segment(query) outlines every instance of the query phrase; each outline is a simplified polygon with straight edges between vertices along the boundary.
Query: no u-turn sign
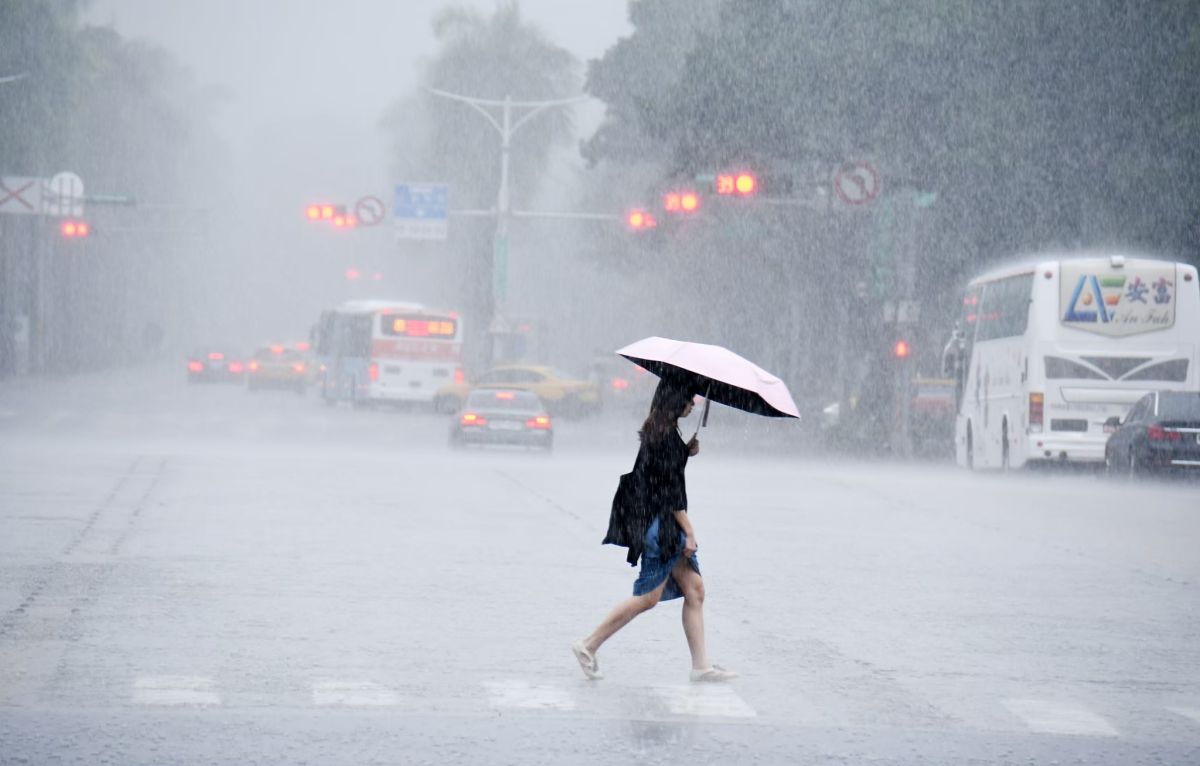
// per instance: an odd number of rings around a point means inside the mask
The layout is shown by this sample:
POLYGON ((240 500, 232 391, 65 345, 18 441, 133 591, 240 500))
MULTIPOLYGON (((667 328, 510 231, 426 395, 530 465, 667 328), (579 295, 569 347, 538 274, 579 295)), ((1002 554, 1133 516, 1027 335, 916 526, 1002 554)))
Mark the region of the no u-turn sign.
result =
POLYGON ((859 161, 844 163, 835 173, 833 186, 838 198, 845 204, 853 206, 865 205, 877 197, 881 190, 881 180, 878 172, 872 165, 866 162, 859 161))

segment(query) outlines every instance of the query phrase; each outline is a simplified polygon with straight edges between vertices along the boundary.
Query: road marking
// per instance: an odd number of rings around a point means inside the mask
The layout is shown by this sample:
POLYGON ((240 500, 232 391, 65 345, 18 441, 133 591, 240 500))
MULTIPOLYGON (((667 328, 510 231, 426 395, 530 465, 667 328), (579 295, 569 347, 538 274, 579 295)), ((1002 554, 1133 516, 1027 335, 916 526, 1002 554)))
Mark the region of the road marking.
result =
POLYGON ((670 713, 683 716, 741 718, 751 718, 756 716, 756 711, 745 702, 730 686, 710 683, 692 683, 685 686, 657 687, 654 691, 670 713))
POLYGON ((333 681, 314 683, 312 692, 313 704, 320 706, 385 707, 398 705, 400 700, 396 692, 374 683, 366 681, 333 681))
POLYGON ((1087 736, 1100 736, 1115 737, 1120 736, 1119 732, 1104 718, 1084 708, 1049 701, 1008 699, 1002 703, 1011 712, 1023 720, 1030 730, 1042 733, 1087 736))
POLYGON ((1169 710, 1177 714, 1188 718, 1199 724, 1200 722, 1200 708, 1168 707, 1169 710))
POLYGON ((534 685, 522 680, 493 681, 482 684, 487 691, 493 706, 502 708, 540 710, 574 710, 576 705, 569 693, 562 689, 550 686, 534 685))
POLYGON ((221 701, 215 690, 215 682, 211 678, 195 676, 143 676, 135 680, 133 691, 133 704, 150 705, 219 705, 221 701))

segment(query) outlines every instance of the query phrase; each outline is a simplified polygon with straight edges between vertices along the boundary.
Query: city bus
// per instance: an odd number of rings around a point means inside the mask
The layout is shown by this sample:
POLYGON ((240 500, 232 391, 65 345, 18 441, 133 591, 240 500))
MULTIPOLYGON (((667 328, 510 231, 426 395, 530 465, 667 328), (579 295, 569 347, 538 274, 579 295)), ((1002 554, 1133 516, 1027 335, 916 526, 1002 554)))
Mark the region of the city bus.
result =
POLYGON ((1036 462, 1099 463, 1105 460, 1106 420, 1111 416, 1123 417, 1134 402, 1153 390, 1200 391, 1200 287, 1196 268, 1187 264, 1118 255, 1045 258, 991 271, 970 281, 962 300, 962 315, 942 362, 956 382, 955 448, 957 464, 967 468, 1015 468, 1036 462))
POLYGON ((345 401, 357 404, 380 402, 432 402, 437 389, 448 382, 462 382, 462 322, 456 312, 429 309, 415 302, 373 301, 350 301, 337 308, 323 312, 314 331, 314 345, 319 367, 318 385, 323 399, 330 403, 345 401))

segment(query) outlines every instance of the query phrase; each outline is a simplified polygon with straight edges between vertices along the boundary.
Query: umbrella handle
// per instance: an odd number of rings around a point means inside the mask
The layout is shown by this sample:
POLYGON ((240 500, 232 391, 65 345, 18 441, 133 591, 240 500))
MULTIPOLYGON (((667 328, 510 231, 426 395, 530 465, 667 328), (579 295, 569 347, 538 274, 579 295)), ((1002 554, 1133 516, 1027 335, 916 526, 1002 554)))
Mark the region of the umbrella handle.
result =
POLYGON ((701 427, 707 427, 707 423, 711 401, 708 396, 711 392, 711 382, 706 390, 704 411, 703 412, 701 421, 698 425, 695 433, 692 439, 696 438, 701 427))

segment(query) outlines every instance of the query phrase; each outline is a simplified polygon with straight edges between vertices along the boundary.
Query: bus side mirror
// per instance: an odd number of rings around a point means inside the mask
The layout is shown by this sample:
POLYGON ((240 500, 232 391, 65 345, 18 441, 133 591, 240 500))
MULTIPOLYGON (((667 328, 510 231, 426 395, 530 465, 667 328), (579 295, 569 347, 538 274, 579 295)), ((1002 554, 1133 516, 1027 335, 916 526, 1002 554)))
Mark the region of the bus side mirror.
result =
POLYGON ((1118 416, 1110 416, 1104 423, 1104 433, 1114 433, 1121 426, 1121 418, 1118 416))

